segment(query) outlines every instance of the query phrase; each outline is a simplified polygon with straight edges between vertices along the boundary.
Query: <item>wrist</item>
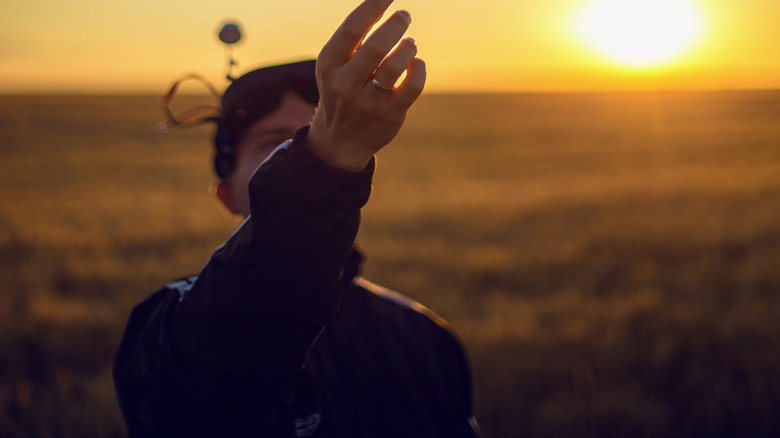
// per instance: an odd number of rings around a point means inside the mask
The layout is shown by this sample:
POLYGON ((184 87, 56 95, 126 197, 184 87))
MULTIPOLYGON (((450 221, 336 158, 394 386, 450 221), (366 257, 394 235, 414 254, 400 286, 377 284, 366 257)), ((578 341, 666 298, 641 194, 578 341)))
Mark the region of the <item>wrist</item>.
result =
POLYGON ((347 171, 358 172, 364 170, 373 157, 373 153, 368 153, 362 150, 358 147, 354 147, 345 142, 334 141, 326 135, 320 132, 313 124, 306 135, 305 142, 307 149, 323 161, 332 166, 347 171))

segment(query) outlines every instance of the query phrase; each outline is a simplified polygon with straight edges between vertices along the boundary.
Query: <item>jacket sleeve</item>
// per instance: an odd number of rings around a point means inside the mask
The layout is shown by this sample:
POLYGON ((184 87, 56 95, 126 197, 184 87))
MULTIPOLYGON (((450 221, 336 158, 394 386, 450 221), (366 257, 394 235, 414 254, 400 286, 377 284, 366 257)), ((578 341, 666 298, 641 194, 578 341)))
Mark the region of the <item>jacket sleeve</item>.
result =
POLYGON ((138 369, 141 398, 138 416, 152 419, 146 428, 161 431, 167 436, 194 429, 199 435, 208 436, 207 427, 219 428, 222 435, 239 422, 246 433, 247 420, 254 418, 258 428, 270 425, 296 373, 304 362, 307 353, 331 315, 337 310, 340 278, 353 246, 360 219, 360 209, 367 201, 371 188, 374 159, 363 172, 347 172, 330 166, 309 152, 304 143, 306 128, 298 132, 289 148, 279 151, 255 173, 250 182, 251 215, 227 241, 215 251, 190 290, 182 297, 172 294, 160 301, 137 341, 135 357, 126 360, 138 369))

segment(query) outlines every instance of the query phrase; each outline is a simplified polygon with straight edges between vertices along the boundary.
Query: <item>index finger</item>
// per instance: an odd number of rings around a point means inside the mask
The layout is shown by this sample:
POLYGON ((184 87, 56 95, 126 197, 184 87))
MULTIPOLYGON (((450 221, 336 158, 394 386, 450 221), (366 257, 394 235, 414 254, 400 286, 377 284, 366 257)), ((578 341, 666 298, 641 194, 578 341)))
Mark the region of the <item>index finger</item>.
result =
POLYGON ((324 46, 318 58, 318 64, 326 68, 336 67, 347 61, 352 55, 370 29, 381 17, 393 0, 363 0, 346 18, 324 46))

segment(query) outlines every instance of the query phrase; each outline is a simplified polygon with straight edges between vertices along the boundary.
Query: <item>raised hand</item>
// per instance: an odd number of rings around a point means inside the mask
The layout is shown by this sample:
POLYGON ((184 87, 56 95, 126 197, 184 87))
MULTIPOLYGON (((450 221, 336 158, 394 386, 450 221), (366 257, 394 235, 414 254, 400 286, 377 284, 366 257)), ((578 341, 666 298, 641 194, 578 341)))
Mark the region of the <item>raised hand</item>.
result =
POLYGON ((422 92, 426 77, 425 63, 417 57, 416 43, 410 38, 401 39, 411 23, 411 15, 405 11, 398 11, 392 14, 367 38, 363 41, 370 28, 380 19, 393 0, 366 0, 352 11, 326 44, 318 56, 316 72, 320 96, 320 102, 309 131, 306 142, 311 151, 331 165, 348 170, 362 170, 374 154, 393 139, 403 124, 407 111, 422 92), (407 74, 401 84, 394 86, 405 70, 407 74))

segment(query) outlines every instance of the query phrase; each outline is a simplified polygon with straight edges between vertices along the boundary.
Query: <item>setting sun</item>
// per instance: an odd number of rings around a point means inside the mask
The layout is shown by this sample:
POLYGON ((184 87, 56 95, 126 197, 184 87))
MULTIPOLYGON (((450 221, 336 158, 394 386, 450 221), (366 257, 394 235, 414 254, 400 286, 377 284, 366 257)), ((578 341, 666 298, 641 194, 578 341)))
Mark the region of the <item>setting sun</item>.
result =
POLYGON ((595 0, 588 3, 575 14, 574 26, 579 38, 594 49, 621 65, 636 67, 648 67, 666 63, 681 55, 699 39, 703 28, 701 13, 690 0, 595 0))

